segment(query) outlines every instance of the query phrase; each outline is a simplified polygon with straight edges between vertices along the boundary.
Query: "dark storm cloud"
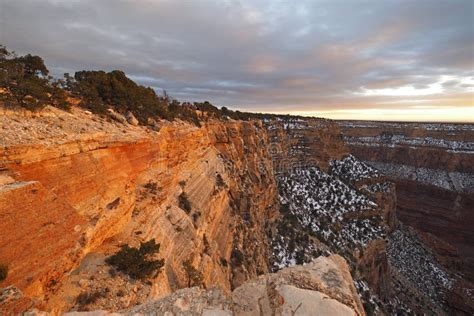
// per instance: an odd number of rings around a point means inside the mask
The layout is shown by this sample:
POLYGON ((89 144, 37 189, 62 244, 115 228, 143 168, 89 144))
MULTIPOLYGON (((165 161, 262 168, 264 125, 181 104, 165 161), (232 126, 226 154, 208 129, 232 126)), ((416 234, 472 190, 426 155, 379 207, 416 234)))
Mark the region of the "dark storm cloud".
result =
POLYGON ((55 75, 85 69, 123 70, 133 79, 158 90, 165 89, 180 100, 209 100, 216 104, 253 110, 276 111, 387 107, 393 102, 411 99, 410 93, 385 93, 383 89, 413 88, 413 99, 420 100, 442 100, 472 107, 474 52, 473 2, 469 0, 398 1, 200 1, 104 0, 100 1, 56 0, 3 0, 0 4, 0 42, 20 53, 33 53, 42 56, 55 75))

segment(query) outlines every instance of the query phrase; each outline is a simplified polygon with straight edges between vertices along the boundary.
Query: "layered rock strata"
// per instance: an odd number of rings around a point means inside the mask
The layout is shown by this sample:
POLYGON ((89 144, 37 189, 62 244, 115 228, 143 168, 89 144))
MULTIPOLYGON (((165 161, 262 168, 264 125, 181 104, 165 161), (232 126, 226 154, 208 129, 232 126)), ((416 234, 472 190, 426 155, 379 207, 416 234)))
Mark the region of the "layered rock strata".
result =
MULTIPOLYGON (((181 263, 188 259, 203 275, 204 285, 220 286, 226 293, 248 279, 268 271, 269 246, 265 228, 275 215, 275 183, 272 174, 272 163, 266 152, 268 140, 259 123, 235 122, 209 123, 200 128, 182 123, 163 123, 159 132, 90 118, 82 110, 74 109, 75 122, 71 121, 70 114, 52 110, 37 117, 9 117, 8 124, 14 127, 23 124, 43 142, 30 143, 27 138, 7 139, 0 150, 2 179, 0 190, 0 262, 9 265, 8 277, 1 285, 14 285, 34 300, 35 304, 47 310, 64 311, 74 306, 76 296, 97 287, 94 281, 94 274, 105 269, 104 260, 93 260, 85 270, 79 265, 88 253, 104 257, 116 251, 121 244, 137 245, 141 241, 154 239, 161 244, 160 255, 165 261, 165 265, 150 289, 140 286, 144 293, 137 293, 136 302, 168 294, 187 285, 187 279, 181 263), (70 124, 77 124, 82 131, 77 139, 70 139, 67 134, 56 133, 56 124, 64 125, 58 131, 74 129, 70 124), (75 274, 89 280, 86 286, 78 284, 75 274)), ((115 308, 125 308, 131 302, 123 302, 115 308)))

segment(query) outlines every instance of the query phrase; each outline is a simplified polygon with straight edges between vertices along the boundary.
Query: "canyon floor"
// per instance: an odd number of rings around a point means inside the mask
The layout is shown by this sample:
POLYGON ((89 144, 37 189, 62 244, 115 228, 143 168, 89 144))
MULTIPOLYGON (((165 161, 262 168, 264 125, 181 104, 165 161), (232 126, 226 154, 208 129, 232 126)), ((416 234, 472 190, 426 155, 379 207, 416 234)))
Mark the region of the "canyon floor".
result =
POLYGON ((199 126, 177 120, 155 122, 152 126, 140 125, 117 114, 96 115, 73 105, 70 112, 48 107, 38 113, 0 108, 0 264, 8 266, 8 275, 0 284, 0 310, 5 314, 32 313, 76 315, 91 310, 96 314, 241 315, 306 315, 314 313, 329 315, 395 315, 403 314, 466 315, 474 314, 474 238, 472 229, 474 222, 474 125, 365 122, 292 118, 244 121, 203 117, 199 126), (145 279, 134 278, 114 268, 108 259, 125 246, 137 247, 151 239, 160 245, 156 258, 164 261, 159 273, 145 279))

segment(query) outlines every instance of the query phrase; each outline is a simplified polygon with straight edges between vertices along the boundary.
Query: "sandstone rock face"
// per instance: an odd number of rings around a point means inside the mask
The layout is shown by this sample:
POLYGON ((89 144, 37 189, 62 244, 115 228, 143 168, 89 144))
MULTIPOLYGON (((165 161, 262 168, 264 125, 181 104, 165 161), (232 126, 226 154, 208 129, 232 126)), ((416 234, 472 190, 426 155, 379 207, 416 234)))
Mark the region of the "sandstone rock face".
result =
POLYGON ((17 182, 0 187, 0 229, 2 233, 0 239, 0 261, 9 266, 8 278, 0 284, 12 284, 23 290, 26 295, 35 295, 40 296, 57 287, 56 280, 72 268, 81 255, 81 239, 83 227, 86 223, 85 219, 78 215, 72 206, 47 189, 38 181, 17 182))
POLYGON ((240 315, 306 315, 311 314, 334 315, 361 315, 365 314, 356 291, 347 265, 344 259, 337 255, 327 257, 320 257, 307 265, 290 267, 282 270, 277 273, 264 276, 254 281, 247 283, 233 291, 232 296, 235 314, 240 315))
POLYGON ((269 248, 265 228, 275 215, 275 183, 272 174, 272 162, 267 152, 268 139, 260 124, 245 122, 211 122, 200 128, 183 123, 163 123, 158 133, 143 127, 130 127, 127 131, 119 123, 101 121, 74 108, 74 119, 67 113, 54 112, 39 118, 21 118, 18 122, 3 116, 4 124, 21 130, 24 123, 42 142, 31 142, 26 134, 24 138, 1 138, 6 142, 0 151, 2 182, 0 189, 0 246, 0 263, 6 263, 11 268, 8 277, 0 286, 14 285, 24 292, 25 296, 34 298, 40 308, 57 312, 67 310, 74 306, 75 296, 96 287, 92 284, 84 289, 77 285, 73 275, 80 272, 82 278, 90 278, 97 269, 102 270, 103 261, 97 261, 98 268, 75 271, 86 254, 95 253, 107 256, 116 251, 121 243, 133 245, 153 238, 161 244, 160 255, 165 261, 165 266, 153 284, 150 297, 159 297, 186 286, 187 279, 182 267, 182 261, 191 259, 194 266, 203 273, 205 285, 220 286, 225 293, 252 277, 268 272, 269 248), (76 129, 68 124, 76 124, 84 129, 79 137, 72 138, 60 131, 76 129), (180 202, 183 193, 191 208, 185 210, 180 202), (56 132, 56 124, 62 125, 56 132))
POLYGON ((330 161, 336 159, 340 159, 349 154, 348 148, 345 146, 340 129, 334 121, 323 119, 319 119, 301 120, 300 119, 285 121, 272 121, 267 123, 267 127, 270 140, 270 153, 274 161, 275 173, 283 173, 295 168, 312 166, 321 168, 324 171, 328 171, 330 161))
POLYGON ((123 124, 127 123, 128 119, 124 116, 121 114, 117 112, 112 109, 108 109, 108 115, 113 119, 123 124))
POLYGON ((126 117, 127 122, 132 125, 135 126, 136 126, 140 123, 139 122, 133 114, 132 112, 127 112, 125 117, 126 117))
MULTIPOLYGON (((335 255, 328 257, 320 257, 309 264, 302 266, 296 266, 284 269, 277 273, 264 275, 254 280, 246 282, 227 296, 220 290, 216 288, 205 290, 196 287, 179 290, 167 297, 120 312, 121 315, 148 315, 152 314, 165 315, 303 315, 365 315, 353 283, 347 264, 340 256, 335 255)), ((109 315, 99 311, 91 313, 70 313, 65 315, 109 315)))

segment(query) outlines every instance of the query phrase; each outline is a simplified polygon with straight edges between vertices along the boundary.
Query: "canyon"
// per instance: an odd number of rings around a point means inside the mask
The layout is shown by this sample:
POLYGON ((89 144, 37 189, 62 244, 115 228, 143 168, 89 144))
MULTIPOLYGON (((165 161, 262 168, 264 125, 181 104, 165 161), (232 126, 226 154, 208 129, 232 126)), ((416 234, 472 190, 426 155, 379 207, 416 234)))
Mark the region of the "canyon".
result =
MULTIPOLYGON (((381 171, 396 185, 397 197, 396 215, 399 220, 416 231, 417 236, 444 267, 458 276, 458 288, 462 288, 469 293, 466 300, 472 306, 472 301, 473 275, 474 267, 473 263, 474 237, 472 228, 474 224, 474 145, 474 124, 385 122, 349 121, 337 122, 344 135, 344 141, 355 156, 381 171)), ((452 294, 453 304, 460 304, 458 294, 452 294)))
POLYGON ((74 106, 69 112, 49 107, 38 113, 0 108, 0 135, 0 262, 9 266, 8 276, 1 284, 0 309, 5 312, 44 311, 53 314, 99 310, 124 313, 179 312, 194 310, 253 315, 263 313, 289 314, 302 301, 301 314, 308 308, 328 308, 328 313, 349 315, 412 313, 444 314, 472 312, 472 221, 473 125, 428 125, 425 129, 404 126, 400 137, 397 127, 375 123, 368 128, 361 122, 338 122, 324 119, 282 118, 244 121, 202 117, 201 127, 177 120, 155 122, 153 126, 131 124, 108 115, 99 116, 74 106), (135 246, 152 239, 161 245, 159 255, 164 261, 161 272, 145 283, 112 270, 105 260, 125 245, 135 246), (183 265, 186 260, 202 275, 201 287, 191 287, 183 265), (97 293, 97 299, 82 305, 78 298, 83 293, 97 293), (309 303, 322 297, 334 300, 330 305, 309 303), (263 299, 244 305, 248 292, 263 299))
POLYGON ((395 182, 397 191, 397 215, 400 220, 422 232, 445 262, 454 266, 472 282, 474 278, 474 237, 472 228, 474 224, 474 165, 474 128, 473 124, 395 123, 347 121, 340 123, 346 142, 354 155, 380 170, 395 182))

